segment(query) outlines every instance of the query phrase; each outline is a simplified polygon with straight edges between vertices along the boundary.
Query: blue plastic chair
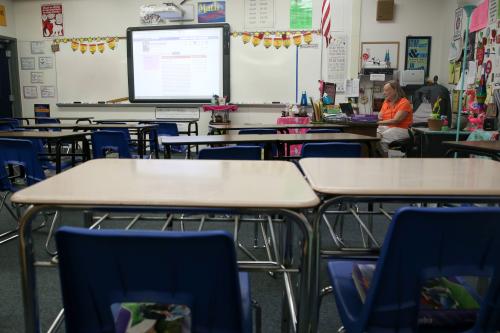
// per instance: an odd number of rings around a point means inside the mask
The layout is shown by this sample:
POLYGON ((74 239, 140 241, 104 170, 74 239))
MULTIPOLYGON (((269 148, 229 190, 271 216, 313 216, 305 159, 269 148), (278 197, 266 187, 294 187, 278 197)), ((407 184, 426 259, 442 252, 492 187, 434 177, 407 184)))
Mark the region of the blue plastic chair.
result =
POLYGON ((19 128, 19 121, 17 119, 13 118, 0 118, 0 119, 2 122, 6 122, 11 125, 12 128, 19 128))
POLYGON ((201 159, 224 160, 261 160, 261 152, 262 150, 260 146, 227 146, 225 147, 221 147, 207 148, 200 150, 198 158, 201 159))
POLYGON ((115 322, 111 308, 113 304, 127 302, 187 305, 190 309, 192 321, 191 332, 252 332, 250 287, 247 273, 238 273, 234 244, 231 235, 223 231, 197 232, 171 232, 149 231, 97 230, 69 227, 61 227, 56 234, 56 239, 59 256, 59 267, 65 313, 66 331, 76 333, 103 332, 115 332, 115 322))
MULTIPOLYGON (((157 125, 156 130, 155 128, 158 138, 164 136, 179 136, 179 133, 177 124, 173 122, 152 122, 157 125)), ((186 145, 171 145, 171 151, 179 153, 184 153, 188 147, 186 145)), ((150 146, 152 151, 157 148, 157 144, 155 141, 153 136, 150 136, 150 146)), ((159 150, 162 151, 164 150, 164 146, 160 144, 159 146, 159 150)))
POLYGON ((0 123, 0 131, 11 131, 15 128, 9 123, 0 123))
POLYGON ((114 131, 100 130, 98 131, 92 132, 91 137, 93 158, 106 158, 106 154, 110 151, 118 153, 119 158, 132 158, 132 155, 130 151, 129 142, 127 138, 125 133, 120 131, 114 131))
MULTIPOLYGON (((269 129, 263 128, 265 129, 243 129, 239 130, 238 134, 242 135, 251 134, 276 134, 279 132, 275 129, 269 129)), ((277 144, 272 144, 271 147, 271 152, 272 156, 277 156, 278 154, 278 149, 276 145, 277 144)), ((249 144, 244 143, 243 144, 239 144, 237 145, 243 146, 247 146, 252 145, 250 146, 255 146, 256 144, 248 143, 249 144)), ((257 144, 257 145, 264 149, 265 145, 265 144, 257 144)))
MULTIPOLYGON (((61 123, 59 119, 55 118, 43 117, 36 117, 35 119, 35 123, 38 124, 59 124, 61 123)), ((41 128, 38 130, 43 131, 47 131, 47 130, 51 131, 61 131, 61 129, 60 128, 56 128, 46 129, 41 128)))
MULTIPOLYGON (((417 327, 417 322, 422 284, 430 278, 456 276, 477 276, 490 278, 490 285, 482 301, 475 326, 465 332, 495 332, 500 330, 500 208, 419 208, 407 207, 397 211, 388 230, 364 304, 361 301, 352 277, 354 264, 364 262, 355 260, 333 260, 328 263, 328 269, 341 320, 347 333, 364 332, 428 332, 424 326, 417 327)), ((455 328, 455 332, 464 330, 455 328)), ((436 331, 430 327, 428 331, 436 331)), ((439 332, 447 331, 441 328, 439 332)))
POLYGON ((331 142, 324 143, 307 143, 302 146, 301 156, 302 158, 313 157, 321 157, 342 158, 361 157, 361 144, 357 143, 331 142))
POLYGON ((341 129, 337 128, 310 128, 309 130, 308 128, 307 134, 320 133, 341 133, 342 131, 341 129))

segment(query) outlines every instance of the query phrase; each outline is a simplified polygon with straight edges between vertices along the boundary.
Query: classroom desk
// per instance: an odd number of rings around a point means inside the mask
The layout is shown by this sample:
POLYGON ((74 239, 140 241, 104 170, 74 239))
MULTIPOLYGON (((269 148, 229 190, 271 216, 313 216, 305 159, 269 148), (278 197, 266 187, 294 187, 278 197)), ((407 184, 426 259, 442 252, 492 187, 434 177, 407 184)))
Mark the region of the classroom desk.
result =
MULTIPOLYGON (((59 209, 96 210, 128 210, 166 212, 173 210, 205 209, 222 208, 230 210, 236 214, 280 214, 286 218, 285 227, 291 223, 299 228, 303 236, 301 247, 302 255, 299 268, 301 275, 296 304, 290 292, 287 297, 291 319, 298 324, 298 332, 305 332, 305 326, 309 321, 309 294, 312 277, 310 273, 312 230, 302 211, 317 206, 320 201, 293 163, 282 161, 219 161, 197 160, 152 160, 100 159, 90 161, 15 193, 11 199, 14 203, 29 205, 20 221, 20 241, 21 271, 26 332, 40 332, 40 325, 34 264, 45 265, 51 264, 36 262, 31 239, 32 222, 39 212, 55 207, 59 209), (109 176, 111 170, 114 176, 109 176)), ((291 267, 280 255, 275 262, 240 262, 240 268, 265 272, 270 270, 282 272, 287 292, 295 289, 289 277, 291 267)))
POLYGON ((199 133, 198 128, 198 119, 173 119, 169 120, 165 119, 140 119, 132 118, 134 119, 127 118, 122 119, 102 119, 94 120, 94 122, 99 123, 112 123, 120 122, 143 123, 160 123, 164 122, 169 123, 188 123, 188 127, 187 131, 179 131, 179 134, 184 134, 191 135, 192 132, 196 135, 200 134, 199 133), (194 126, 194 130, 190 129, 193 124, 194 126))
MULTIPOLYGON (((315 133, 313 134, 262 134, 208 135, 206 136, 162 137, 162 143, 165 147, 166 157, 170 158, 171 145, 201 145, 218 144, 261 143, 269 145, 273 143, 278 144, 310 143, 313 142, 357 142, 367 144, 369 156, 372 156, 372 144, 379 141, 379 138, 348 133, 315 133)), ((190 151, 188 148, 188 157, 190 157, 190 151)), ((281 154, 288 156, 288 154, 281 154)))
MULTIPOLYGON (((324 214, 331 205, 365 202, 373 204, 375 202, 395 202, 404 203, 417 202, 450 203, 477 202, 500 204, 500 164, 490 160, 478 159, 450 159, 440 158, 416 159, 394 158, 350 159, 330 159, 308 158, 300 160, 300 165, 311 186, 322 198, 322 202, 315 214, 313 226, 314 249, 313 276, 318 277, 321 256, 373 255, 378 253, 378 245, 375 239, 371 239, 376 246, 375 252, 367 248, 343 249, 340 238, 334 239, 339 250, 331 251, 322 250, 320 242, 320 225, 324 214)), ((316 299, 310 303, 314 306, 311 317, 313 325, 317 323, 318 312, 316 299)), ((351 211, 366 234, 371 235, 369 228, 356 217, 362 213, 351 211)), ((319 280, 313 280, 312 298, 318 297, 319 280)), ((391 218, 386 211, 380 210, 385 216, 391 218)))
MULTIPOLYGON (((415 139, 419 147, 420 153, 420 157, 444 157, 446 154, 446 147, 442 144, 444 141, 448 141, 455 140, 456 136, 456 130, 442 131, 434 131, 427 128, 415 127, 411 129, 415 132, 415 139)), ((470 135, 471 131, 460 131, 459 136, 460 140, 466 140, 469 135, 470 135)))
MULTIPOLYGON (((88 122, 89 124, 92 123, 92 119, 95 117, 51 117, 49 118, 65 121, 65 120, 72 121, 76 121, 77 124, 84 121, 88 122)), ((14 119, 25 121, 27 125, 29 125, 31 120, 43 119, 45 117, 15 117, 14 119)))
POLYGON ((375 122, 363 122, 359 121, 355 122, 349 121, 327 121, 328 124, 335 124, 348 126, 344 130, 344 132, 355 134, 370 136, 377 137, 377 130, 378 124, 375 122))
POLYGON ((2 131, 0 134, 0 138, 25 139, 45 139, 51 142, 55 142, 56 173, 61 173, 62 155, 62 146, 64 142, 70 142, 73 147, 73 153, 71 154, 73 167, 75 164, 75 157, 81 154, 75 154, 76 142, 82 142, 82 153, 81 155, 84 161, 89 160, 90 158, 90 152, 89 143, 84 133, 70 132, 58 132, 36 131, 2 131))
POLYGON ((449 156, 453 153, 457 152, 460 153, 464 153, 470 155, 480 155, 490 157, 496 161, 500 161, 500 141, 446 141, 442 144, 449 149, 445 155, 449 156))
POLYGON ((217 132, 223 134, 228 131, 247 129, 275 129, 284 134, 289 133, 289 129, 308 129, 312 128, 333 129, 342 129, 347 128, 347 125, 335 124, 328 124, 324 123, 320 124, 308 124, 245 124, 241 125, 225 124, 208 124, 211 133, 217 132))
MULTIPOLYGON (((156 131, 150 131, 158 125, 152 124, 87 124, 83 125, 77 124, 36 124, 34 125, 25 125, 20 127, 27 129, 37 129, 41 130, 46 129, 46 130, 53 129, 80 131, 84 131, 104 129, 108 130, 108 129, 112 130, 113 128, 120 129, 126 128, 127 129, 137 131, 138 152, 141 159, 145 154, 146 144, 146 134, 147 132, 150 136, 153 132, 154 139, 158 143, 156 131)), ((155 157, 159 159, 159 154, 158 150, 155 150, 155 157)))

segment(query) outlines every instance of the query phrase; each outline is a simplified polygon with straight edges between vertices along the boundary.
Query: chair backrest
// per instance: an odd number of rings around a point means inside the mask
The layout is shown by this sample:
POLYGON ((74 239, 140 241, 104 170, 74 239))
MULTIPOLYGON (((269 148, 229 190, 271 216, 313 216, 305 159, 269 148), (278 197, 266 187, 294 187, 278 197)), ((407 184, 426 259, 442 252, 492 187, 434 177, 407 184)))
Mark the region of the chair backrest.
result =
POLYGON ((200 150, 198 158, 201 159, 224 160, 260 160, 262 148, 259 146, 229 146, 225 147, 221 147, 207 148, 200 150))
POLYGON ((417 332, 417 317, 422 284, 430 278, 454 276, 475 276, 490 277, 490 284, 487 292, 482 301, 475 328, 469 332, 495 332, 500 329, 500 209, 471 207, 463 208, 419 208, 407 207, 399 210, 394 216, 388 231, 360 319, 361 331, 373 332, 380 328, 384 328, 386 332, 417 332), (397 329, 387 331, 388 327, 397 329))
POLYGON ((3 122, 7 122, 14 128, 18 128, 19 126, 19 121, 17 119, 13 118, 0 118, 1 121, 3 122))
MULTIPOLYGON (((112 127, 108 128, 102 128, 98 130, 111 131, 122 132, 125 136, 128 142, 130 143, 131 139, 131 137, 130 132, 128 128, 123 128, 112 127)), ((102 123, 105 124, 127 124, 124 122, 105 122, 107 123, 102 123)))
POLYGON ((0 131, 12 131, 14 128, 11 123, 0 123, 0 131))
POLYGON ((25 172, 26 182, 28 186, 45 179, 45 175, 40 162, 38 159, 38 152, 32 141, 16 139, 0 138, 0 169, 2 169, 0 176, 2 178, 1 185, 2 190, 15 191, 15 190, 7 176, 5 169, 8 165, 18 165, 23 167, 25 172))
POLYGON ((331 142, 325 143, 307 143, 302 146, 301 157, 305 158, 308 157, 323 157, 342 158, 361 157, 361 145, 357 143, 331 142))
POLYGON ((126 134, 120 131, 111 131, 101 130, 93 132, 91 136, 92 146, 93 158, 106 158, 106 151, 112 151, 118 153, 119 158, 132 158, 129 146, 129 142, 127 139, 126 134))
MULTIPOLYGON (((150 122, 147 124, 156 124, 157 126, 156 128, 151 131, 156 131, 158 139, 159 137, 159 140, 161 136, 179 136, 179 133, 177 124, 173 122, 150 122)), ((156 149, 157 145, 154 135, 150 135, 149 137, 150 145, 151 149, 156 149)), ((175 151, 182 151, 183 149, 178 146, 171 146, 171 149, 175 151)), ((164 146, 160 145, 160 149, 164 146)))
POLYGON ((308 135, 309 134, 318 133, 341 133, 342 131, 341 129, 337 128, 311 128, 307 130, 308 135))
POLYGON ((76 333, 101 332, 115 332, 111 305, 120 302, 142 302, 187 305, 191 310, 192 332, 241 332, 243 327, 243 315, 234 244, 230 235, 223 231, 193 232, 130 231, 116 230, 90 230, 81 228, 61 227, 56 235, 59 258, 59 267, 65 313, 66 331, 76 333))
MULTIPOLYGON (((38 124, 59 124, 61 123, 59 119, 55 118, 43 117, 36 117, 35 119, 35 123, 38 124)), ((54 132, 61 131, 61 129, 60 128, 56 128, 46 129, 41 128, 38 130, 43 131, 56 131, 54 132)))

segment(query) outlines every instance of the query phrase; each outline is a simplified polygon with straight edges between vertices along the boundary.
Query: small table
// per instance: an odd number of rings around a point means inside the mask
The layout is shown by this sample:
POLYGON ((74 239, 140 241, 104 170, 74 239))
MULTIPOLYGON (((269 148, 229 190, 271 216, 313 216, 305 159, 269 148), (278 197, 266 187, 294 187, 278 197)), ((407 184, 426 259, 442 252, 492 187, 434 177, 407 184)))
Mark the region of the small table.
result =
MULTIPOLYGON (((146 144, 146 133, 155 137, 152 139, 158 142, 157 137, 156 131, 151 131, 158 126, 154 124, 87 124, 83 125, 77 124, 37 124, 33 125, 25 125, 21 128, 30 129, 37 129, 41 130, 46 129, 55 129, 64 130, 62 129, 77 131, 84 131, 106 129, 104 130, 113 129, 131 129, 137 131, 138 151, 139 155, 141 159, 145 154, 146 144)), ((155 151, 155 157, 159 158, 159 153, 157 148, 155 151)))
POLYGON ((90 158, 90 152, 89 143, 86 137, 85 133, 69 132, 59 132, 37 131, 2 131, 0 134, 0 138, 25 139, 44 139, 55 142, 56 149, 55 153, 56 165, 56 173, 61 173, 62 156, 64 155, 61 153, 62 149, 62 144, 65 142, 71 142, 73 147, 73 152, 71 155, 72 159, 72 163, 74 166, 76 162, 75 157, 81 155, 84 161, 91 159, 90 158), (76 154, 74 151, 75 143, 79 141, 82 143, 82 154, 76 154))
POLYGON ((96 210, 129 210, 163 212, 194 209, 201 211, 216 208, 229 209, 237 214, 279 214, 285 217, 284 228, 295 224, 303 235, 301 260, 296 261, 301 275, 296 302, 290 292, 295 289, 291 283, 288 268, 292 262, 275 263, 271 262, 240 262, 240 267, 265 272, 270 270, 283 272, 290 313, 297 314, 293 320, 298 332, 305 332, 309 322, 311 269, 312 237, 310 226, 302 211, 319 205, 319 200, 293 163, 282 161, 241 161, 97 159, 88 162, 15 193, 12 197, 12 202, 29 205, 20 221, 20 248, 22 284, 26 332, 40 332, 40 324, 36 285, 35 258, 31 236, 32 222, 38 213, 56 205, 59 209, 96 210))
POLYGON ((446 154, 448 156, 455 152, 459 152, 464 153, 470 155, 480 155, 490 157, 496 161, 500 161, 500 141, 447 141, 443 142, 444 146, 450 148, 446 154))
POLYGON ((136 123, 160 123, 164 122, 169 123, 188 123, 188 131, 179 131, 180 134, 184 134, 191 135, 191 132, 198 136, 198 119, 170 119, 172 120, 164 119, 146 119, 126 118, 124 119, 102 119, 94 120, 95 123, 103 124, 106 123, 127 122, 136 123), (190 129, 193 124, 194 126, 194 130, 190 129))
MULTIPOLYGON (((420 157, 443 157, 446 153, 446 148, 442 145, 443 141, 450 141, 456 138, 456 130, 442 131, 436 131, 425 128, 415 127, 411 129, 415 132, 415 138, 420 147, 420 157)), ((460 131, 459 136, 460 140, 465 140, 469 136, 471 132, 467 131, 460 131)))
MULTIPOLYGON (((323 216, 330 206, 339 204, 365 202, 371 204, 375 202, 400 202, 407 203, 416 202, 449 203, 478 202, 499 204, 500 200, 500 164, 490 160, 478 159, 463 159, 429 158, 425 159, 385 158, 358 159, 352 158, 333 159, 321 158, 308 158, 300 160, 300 165, 311 186, 322 198, 322 204, 316 212, 312 226, 313 230, 315 251, 313 265, 314 276, 318 277, 320 260, 321 256, 372 255, 376 253, 368 248, 356 249, 342 249, 334 251, 325 251, 321 249, 320 239, 320 229, 323 216), (331 175, 334 169, 336 174, 331 175)), ((318 310, 316 306, 319 289, 319 280, 314 280, 311 292, 313 310, 311 317, 312 323, 317 323, 318 310)), ((358 220, 365 233, 372 237, 369 228, 358 220)), ((382 214, 390 218, 389 214, 381 209, 382 214)), ((354 212, 356 218, 358 213, 354 212)))
MULTIPOLYGON (((85 121, 89 123, 89 124, 92 123, 92 119, 95 117, 51 117, 49 118, 61 120, 76 121, 77 125, 80 122, 85 121)), ((26 121, 26 124, 29 125, 31 120, 43 119, 45 117, 15 117, 14 119, 25 121, 26 121)))
MULTIPOLYGON (((221 144, 255 143, 257 144, 261 143, 269 145, 273 143, 278 144, 308 143, 309 142, 359 142, 367 145, 370 157, 372 151, 371 144, 380 140, 379 138, 348 133, 315 133, 313 134, 257 134, 213 135, 202 136, 168 137, 162 138, 162 143, 165 147, 166 157, 170 158, 171 145, 198 145, 221 144)), ((190 151, 188 148, 188 157, 190 157, 190 151)), ((288 156, 290 154, 280 154, 288 156)))

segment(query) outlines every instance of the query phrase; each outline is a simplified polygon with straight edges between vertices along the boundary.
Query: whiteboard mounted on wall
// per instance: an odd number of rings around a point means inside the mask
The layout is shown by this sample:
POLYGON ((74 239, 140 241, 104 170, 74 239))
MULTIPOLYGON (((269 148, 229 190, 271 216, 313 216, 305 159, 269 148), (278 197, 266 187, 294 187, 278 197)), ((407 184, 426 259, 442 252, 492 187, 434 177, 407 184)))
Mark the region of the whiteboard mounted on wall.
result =
POLYGON ((79 50, 75 51, 71 50, 70 43, 65 43, 60 45, 60 51, 55 53, 55 57, 58 99, 58 103, 71 103, 75 102, 92 103, 126 97, 128 97, 126 43, 124 40, 119 40, 114 50, 112 50, 106 47, 103 53, 97 52, 91 54, 88 49, 83 55, 79 50))

